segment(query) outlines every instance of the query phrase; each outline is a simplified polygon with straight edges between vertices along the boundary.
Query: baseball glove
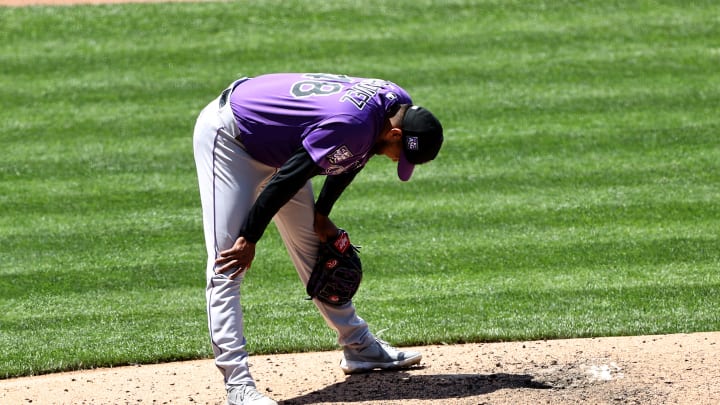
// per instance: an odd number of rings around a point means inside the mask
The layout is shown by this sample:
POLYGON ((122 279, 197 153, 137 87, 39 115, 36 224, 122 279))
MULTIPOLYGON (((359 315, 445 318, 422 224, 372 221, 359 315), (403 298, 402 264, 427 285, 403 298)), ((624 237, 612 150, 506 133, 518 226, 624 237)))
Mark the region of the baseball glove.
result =
POLYGON ((334 305, 342 305, 350 301, 357 291, 362 278, 362 268, 357 247, 351 244, 347 232, 341 229, 334 240, 329 240, 320 246, 317 260, 305 290, 311 299, 317 298, 326 303, 334 305))

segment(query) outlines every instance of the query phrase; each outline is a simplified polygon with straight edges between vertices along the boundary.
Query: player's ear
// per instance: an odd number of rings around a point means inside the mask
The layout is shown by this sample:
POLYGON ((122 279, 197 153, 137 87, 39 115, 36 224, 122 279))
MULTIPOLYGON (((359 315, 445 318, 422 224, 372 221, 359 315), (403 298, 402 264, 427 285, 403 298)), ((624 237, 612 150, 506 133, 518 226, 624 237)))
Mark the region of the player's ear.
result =
POLYGON ((389 137, 390 135, 391 139, 397 139, 402 137, 402 129, 398 127, 392 127, 389 132, 389 137))
POLYGON ((381 135, 380 140, 382 142, 396 142, 402 139, 402 129, 397 127, 391 127, 388 129, 381 135))

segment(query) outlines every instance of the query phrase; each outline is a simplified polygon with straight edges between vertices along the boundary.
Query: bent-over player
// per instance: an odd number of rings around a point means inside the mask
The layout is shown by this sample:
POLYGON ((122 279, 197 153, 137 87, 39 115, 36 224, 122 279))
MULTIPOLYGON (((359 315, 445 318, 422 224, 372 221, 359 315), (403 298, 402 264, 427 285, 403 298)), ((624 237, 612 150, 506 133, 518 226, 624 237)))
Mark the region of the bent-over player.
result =
MULTIPOLYGON (((254 258, 256 245, 271 220, 275 223, 303 284, 307 285, 321 243, 338 234, 338 228, 328 217, 336 200, 372 156, 384 155, 398 163, 397 174, 402 181, 409 180, 415 165, 433 160, 441 148, 443 137, 441 124, 429 111, 413 104, 407 92, 390 81, 324 74, 283 73, 238 79, 201 111, 194 130, 194 153, 200 189, 206 247, 208 256, 206 293, 209 330, 216 365, 224 376, 229 404, 276 404, 258 391, 249 371, 239 287, 254 258), (327 176, 316 202, 310 179, 318 174, 327 176)), ((420 362, 421 353, 398 350, 374 336, 351 302, 334 306, 316 298, 314 302, 328 325, 336 331, 343 353, 340 367, 346 374, 377 369, 409 367, 420 362)))

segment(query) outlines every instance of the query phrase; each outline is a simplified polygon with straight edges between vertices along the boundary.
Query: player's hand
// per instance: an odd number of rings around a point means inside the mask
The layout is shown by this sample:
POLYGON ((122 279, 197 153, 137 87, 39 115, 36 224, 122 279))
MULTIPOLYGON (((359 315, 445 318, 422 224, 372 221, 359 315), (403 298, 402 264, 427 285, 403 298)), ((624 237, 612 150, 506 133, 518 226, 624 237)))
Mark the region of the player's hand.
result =
POLYGON ((336 237, 339 231, 337 227, 327 216, 321 214, 315 213, 314 225, 314 229, 319 238, 322 243, 325 243, 328 239, 332 239, 336 237))
POLYGON ((215 260, 216 266, 221 266, 214 271, 217 274, 225 273, 231 271, 233 272, 229 275, 230 280, 235 278, 250 267, 255 255, 255 243, 251 243, 241 236, 236 241, 232 248, 224 251, 220 252, 220 257, 215 260))

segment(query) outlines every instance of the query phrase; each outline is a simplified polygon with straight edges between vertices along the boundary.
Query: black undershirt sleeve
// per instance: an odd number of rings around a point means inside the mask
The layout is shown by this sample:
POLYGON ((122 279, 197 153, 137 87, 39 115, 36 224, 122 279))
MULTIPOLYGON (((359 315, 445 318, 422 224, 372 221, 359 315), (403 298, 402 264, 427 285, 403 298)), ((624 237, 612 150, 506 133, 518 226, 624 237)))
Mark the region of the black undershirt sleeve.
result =
POLYGON ((327 176, 319 196, 314 210, 321 215, 328 216, 334 204, 346 188, 352 181, 360 170, 355 171, 347 172, 336 175, 331 175, 327 176))
POLYGON ((296 152, 279 170, 271 179, 260 194, 248 214, 239 234, 251 243, 256 243, 262 236, 266 228, 273 217, 306 183, 311 178, 321 173, 322 169, 315 163, 307 151, 301 147, 296 152))

